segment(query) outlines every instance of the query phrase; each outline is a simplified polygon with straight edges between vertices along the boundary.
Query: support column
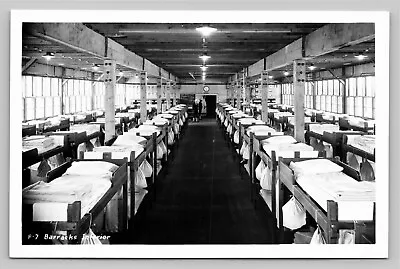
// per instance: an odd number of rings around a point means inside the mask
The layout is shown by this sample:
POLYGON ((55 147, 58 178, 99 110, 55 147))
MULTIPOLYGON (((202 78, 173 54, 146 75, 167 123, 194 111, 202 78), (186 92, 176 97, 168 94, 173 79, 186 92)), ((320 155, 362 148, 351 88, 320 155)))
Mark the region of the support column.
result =
POLYGON ((241 95, 242 99, 241 97, 242 102, 244 102, 248 101, 247 98, 246 82, 245 72, 242 72, 242 84, 241 95))
POLYGON ((147 117, 147 76, 147 72, 143 71, 141 71, 140 74, 140 117, 141 123, 144 123, 146 121, 147 117))
POLYGON ((65 94, 67 91, 67 85, 65 76, 66 74, 66 68, 64 67, 62 67, 62 74, 61 91, 61 114, 64 115, 65 113, 65 94))
POLYGON ((172 107, 176 105, 177 103, 177 86, 175 82, 174 82, 172 86, 172 92, 173 100, 172 107))
POLYGON ((304 60, 296 60, 293 64, 293 76, 294 98, 294 106, 295 118, 294 135, 295 139, 299 142, 305 142, 304 133, 304 107, 305 93, 306 71, 306 64, 304 60))
POLYGON ((230 95, 230 105, 233 106, 234 106, 235 90, 235 84, 232 82, 230 86, 230 91, 229 89, 230 95))
POLYGON ((269 90, 268 85, 269 87, 269 81, 268 72, 264 70, 261 74, 261 83, 260 87, 261 93, 261 97, 262 111, 261 118, 266 124, 268 121, 268 96, 269 90))
POLYGON ((241 86, 239 81, 237 81, 236 84, 236 99, 237 103, 236 107, 239 109, 241 109, 241 98, 242 86, 241 86))
POLYGON ((91 109, 94 110, 95 108, 95 74, 93 71, 91 74, 91 81, 92 79, 91 86, 91 109))
POLYGON ((116 81, 116 77, 115 73, 116 65, 115 61, 111 60, 104 60, 104 71, 105 93, 105 105, 104 103, 105 110, 105 141, 110 140, 115 134, 115 97, 116 81))
POLYGON ((157 85, 157 114, 160 114, 162 110, 161 106, 162 102, 162 79, 161 76, 158 80, 157 85))
POLYGON ((170 106, 171 98, 171 83, 172 82, 168 81, 166 87, 166 110, 169 110, 170 106))

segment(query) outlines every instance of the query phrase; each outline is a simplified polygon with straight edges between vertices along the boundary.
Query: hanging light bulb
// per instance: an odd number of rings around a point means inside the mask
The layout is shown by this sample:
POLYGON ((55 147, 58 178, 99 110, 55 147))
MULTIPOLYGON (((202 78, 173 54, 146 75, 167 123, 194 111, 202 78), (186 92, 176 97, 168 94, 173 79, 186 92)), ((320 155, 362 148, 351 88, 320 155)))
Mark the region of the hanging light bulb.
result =
POLYGON ((204 53, 204 54, 200 56, 198 57, 204 61, 202 62, 204 62, 212 57, 204 53))
POLYGON ((97 71, 99 69, 99 65, 95 64, 94 64, 92 68, 93 68, 93 70, 97 71))
POLYGON ((365 59, 369 57, 368 56, 363 54, 360 54, 353 56, 358 59, 360 61, 365 59))
POLYGON ((312 64, 308 67, 309 71, 310 69, 311 71, 316 69, 316 67, 312 64))
POLYGON ((196 28, 196 31, 200 32, 202 35, 203 36, 207 37, 208 36, 212 33, 216 32, 218 30, 215 28, 207 26, 202 26, 204 27, 200 27, 196 28))
POLYGON ((290 74, 288 73, 290 72, 286 71, 284 72, 284 76, 288 76, 290 74))
POLYGON ((123 72, 121 70, 119 73, 119 76, 123 76, 123 72))
POLYGON ((271 75, 268 76, 269 79, 273 79, 273 76, 271 75))
POLYGON ((45 52, 47 53, 42 56, 42 57, 46 59, 48 61, 50 61, 53 57, 54 59, 55 54, 52 52, 45 52))
POLYGON ((205 65, 204 65, 200 67, 202 71, 206 71, 208 67, 205 65))

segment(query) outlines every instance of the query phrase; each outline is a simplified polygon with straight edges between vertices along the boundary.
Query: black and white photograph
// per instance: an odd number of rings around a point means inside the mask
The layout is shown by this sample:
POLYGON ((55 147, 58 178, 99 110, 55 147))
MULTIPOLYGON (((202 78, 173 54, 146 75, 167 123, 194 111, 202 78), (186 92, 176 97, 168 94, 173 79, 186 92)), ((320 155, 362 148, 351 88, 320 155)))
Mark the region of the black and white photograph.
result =
POLYGON ((57 258, 384 258, 388 255, 389 178, 388 173, 389 131, 389 16, 387 12, 227 11, 108 11, 13 10, 11 14, 10 119, 10 170, 10 257, 57 258))

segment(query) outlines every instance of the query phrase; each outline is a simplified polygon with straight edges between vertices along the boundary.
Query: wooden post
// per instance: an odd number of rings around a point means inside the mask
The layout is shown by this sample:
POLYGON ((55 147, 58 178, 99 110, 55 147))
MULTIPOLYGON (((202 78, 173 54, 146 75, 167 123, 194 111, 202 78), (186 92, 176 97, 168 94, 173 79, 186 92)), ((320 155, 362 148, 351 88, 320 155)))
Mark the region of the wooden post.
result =
POLYGON ((261 118, 266 124, 268 121, 268 90, 269 92, 268 85, 269 83, 268 72, 264 70, 261 74, 261 83, 260 88, 261 92, 262 110, 261 118))
POLYGON ((91 74, 91 81, 92 79, 91 86, 91 109, 94 110, 95 108, 95 74, 93 71, 91 74))
POLYGON ((66 72, 66 68, 64 67, 62 67, 62 75, 61 92, 61 114, 64 115, 65 113, 65 94, 67 91, 67 84, 65 83, 66 79, 65 76, 66 72))
POLYGON ((168 81, 166 87, 166 109, 167 111, 170 107, 171 98, 170 93, 171 87, 171 83, 172 82, 168 81))
POLYGON ((241 101, 244 102, 249 101, 247 100, 246 83, 246 75, 244 71, 242 73, 242 79, 241 96, 241 101))
POLYGON ((176 105, 177 103, 177 86, 175 82, 172 85, 172 94, 173 98, 172 107, 176 105))
POLYGON ((241 109, 241 95, 242 89, 239 81, 237 81, 236 86, 236 96, 237 106, 235 106, 239 109, 241 109))
POLYGON ((110 140, 115 134, 115 98, 116 78, 115 73, 116 65, 115 61, 111 60, 104 60, 104 71, 105 93, 105 105, 104 103, 105 111, 105 141, 110 140))
POLYGON ((312 108, 315 109, 316 109, 316 99, 317 93, 316 84, 315 77, 315 73, 312 73, 312 80, 313 80, 311 84, 312 88, 312 96, 313 94, 312 99, 313 97, 312 102, 312 108))
POLYGON ((293 76, 294 98, 294 104, 295 120, 294 133, 295 139, 299 142, 305 142, 304 133, 304 102, 306 75, 306 64, 304 60, 295 60, 293 64, 293 76))
POLYGON ((161 106, 162 102, 162 77, 160 77, 157 84, 157 114, 160 114, 162 110, 161 106))
POLYGON ((143 71, 141 71, 140 74, 140 117, 141 123, 144 123, 146 121, 147 117, 147 92, 146 94, 147 88, 147 72, 143 71))

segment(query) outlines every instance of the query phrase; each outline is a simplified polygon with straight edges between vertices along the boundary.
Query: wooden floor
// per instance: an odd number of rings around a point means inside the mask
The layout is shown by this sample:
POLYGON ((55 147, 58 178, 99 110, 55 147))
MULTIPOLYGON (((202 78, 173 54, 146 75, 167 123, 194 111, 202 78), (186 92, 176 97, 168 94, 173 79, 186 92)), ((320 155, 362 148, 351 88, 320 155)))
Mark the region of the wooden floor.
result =
POLYGON ((169 167, 168 175, 159 179, 156 199, 149 208, 138 213, 141 220, 136 224, 133 235, 126 237, 119 243, 140 244, 272 244, 272 232, 273 228, 269 220, 270 216, 262 205, 256 208, 250 201, 250 188, 248 176, 242 178, 239 168, 238 159, 234 160, 232 151, 215 119, 204 119, 197 123, 191 122, 180 142, 179 146, 174 153, 174 158, 169 167))

